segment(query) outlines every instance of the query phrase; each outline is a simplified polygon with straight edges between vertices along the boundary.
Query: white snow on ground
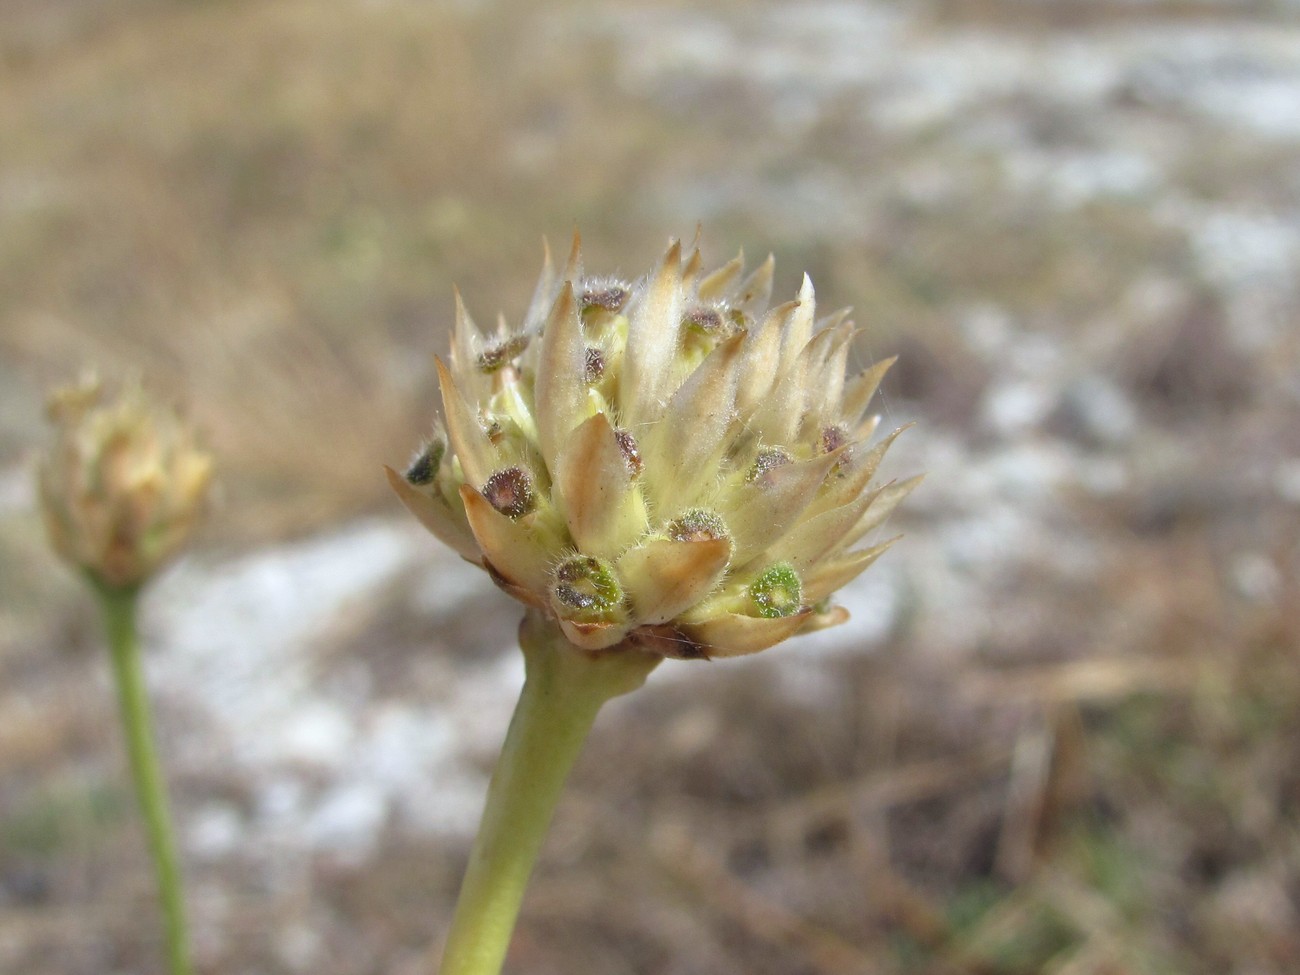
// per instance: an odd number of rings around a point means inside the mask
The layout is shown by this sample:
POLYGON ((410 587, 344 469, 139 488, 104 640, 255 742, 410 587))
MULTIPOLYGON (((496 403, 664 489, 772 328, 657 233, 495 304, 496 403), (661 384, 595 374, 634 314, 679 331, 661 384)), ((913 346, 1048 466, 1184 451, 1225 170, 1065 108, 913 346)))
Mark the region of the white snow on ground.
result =
MULTIPOLYGON (((430 563, 431 540, 414 523, 369 520, 323 537, 209 566, 191 562, 172 573, 149 596, 146 621, 147 642, 167 650, 148 656, 151 683, 184 719, 176 722, 192 734, 171 746, 182 766, 210 763, 215 741, 233 772, 244 774, 257 790, 253 820, 241 826, 256 839, 363 856, 390 818, 427 831, 469 832, 476 820, 484 782, 470 760, 496 747, 522 677, 522 662, 511 652, 457 681, 454 691, 438 702, 374 700, 363 685, 324 684, 314 676, 313 641, 366 601, 378 598, 401 573, 436 573, 444 598, 457 599, 473 582, 474 570, 449 554, 430 563)), ((230 807, 221 805, 198 812, 189 838, 196 854, 219 855, 239 839, 230 807)))
MULTIPOLYGON (((343 856, 364 857, 390 820, 415 831, 469 835, 476 824, 486 784, 480 761, 498 747, 523 678, 522 657, 515 647, 503 647, 496 658, 456 676, 439 701, 378 699, 365 688, 315 679, 313 642, 366 600, 379 599, 400 573, 436 575, 444 609, 482 584, 482 574, 448 553, 430 559, 431 541, 415 523, 371 520, 314 539, 213 564, 189 561, 167 575, 149 595, 145 624, 148 670, 151 687, 165 703, 178 737, 168 744, 178 769, 205 767, 214 760, 256 790, 248 822, 230 802, 215 802, 188 815, 188 847, 195 856, 217 858, 250 844, 270 844, 281 850, 325 850, 343 856)), ((876 645, 888 633, 898 613, 897 570, 859 581, 845 591, 843 601, 855 614, 851 626, 810 637, 776 663, 801 671, 814 659, 876 645)), ((654 685, 699 678, 701 668, 711 672, 709 679, 725 679, 725 668, 670 662, 656 673, 654 685)), ((501 594, 501 613, 522 614, 522 609, 501 594)))
POLYGON ((883 127, 908 129, 939 124, 1004 97, 1023 96, 1089 108, 1126 91, 1148 102, 1182 108, 1251 135, 1285 142, 1300 139, 1300 115, 1294 95, 1300 82, 1300 26, 1135 24, 1052 34, 1014 33, 974 27, 924 28, 899 5, 833 0, 788 6, 776 5, 730 17, 701 7, 617 11, 565 25, 625 45, 617 64, 619 84, 630 92, 674 95, 691 82, 739 81, 771 97, 767 104, 787 137, 839 94, 865 95, 871 117, 883 127))

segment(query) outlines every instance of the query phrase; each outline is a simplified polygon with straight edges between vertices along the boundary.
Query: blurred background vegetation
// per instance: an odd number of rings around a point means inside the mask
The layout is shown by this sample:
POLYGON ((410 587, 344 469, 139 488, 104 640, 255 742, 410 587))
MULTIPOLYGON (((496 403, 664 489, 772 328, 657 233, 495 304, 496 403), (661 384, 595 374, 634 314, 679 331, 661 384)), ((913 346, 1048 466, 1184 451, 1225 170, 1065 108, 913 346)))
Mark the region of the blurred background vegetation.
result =
POLYGON ((204 972, 420 973, 449 913, 482 783, 510 704, 512 606, 405 522, 384 489, 380 464, 401 462, 429 425, 455 284, 481 322, 522 312, 548 235, 558 247, 579 226, 592 272, 634 274, 701 221, 708 258, 776 253, 778 296, 810 271, 823 302, 856 307, 859 364, 902 354, 880 402, 886 425, 922 421, 898 446, 893 475, 928 469, 931 478, 894 524, 910 536, 847 595, 853 625, 738 666, 687 667, 604 717, 562 809, 509 964, 520 973, 1288 973, 1300 968, 1300 7, 1287 0, 915 0, 531 5, 519 0, 7 0, 0 12, 0 972, 158 972, 148 864, 137 836, 90 606, 43 548, 30 485, 45 389, 93 363, 109 376, 136 373, 195 417, 220 460, 223 500, 197 552, 156 597, 149 631, 204 972), (286 637, 263 645, 241 614, 286 637))

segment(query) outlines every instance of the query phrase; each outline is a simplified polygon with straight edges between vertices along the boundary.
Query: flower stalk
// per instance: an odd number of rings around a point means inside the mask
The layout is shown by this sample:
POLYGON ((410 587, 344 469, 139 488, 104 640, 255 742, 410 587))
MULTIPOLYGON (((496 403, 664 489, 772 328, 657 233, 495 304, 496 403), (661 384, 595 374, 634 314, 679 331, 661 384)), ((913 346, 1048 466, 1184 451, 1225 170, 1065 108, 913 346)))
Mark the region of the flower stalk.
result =
POLYGON ((450 356, 437 361, 443 416, 404 472, 386 469, 400 500, 425 527, 528 609, 521 633, 528 675, 498 766, 445 950, 441 975, 496 975, 564 780, 603 701, 637 687, 661 658, 699 660, 755 654, 797 635, 845 622, 849 612, 831 602, 834 593, 869 567, 892 544, 872 537, 920 478, 872 486, 881 462, 900 429, 877 441, 869 405, 892 359, 851 374, 847 364, 857 331, 845 309, 819 319, 812 284, 806 275, 795 299, 770 307, 774 262, 770 258, 746 276, 743 255, 706 274, 697 245, 672 241, 651 272, 635 281, 588 276, 576 234, 566 263, 558 270, 544 246, 543 269, 529 307, 517 329, 501 321, 494 334, 479 330, 458 296, 450 356))
POLYGON ((205 507, 212 474, 212 458, 197 445, 193 431, 179 414, 154 402, 137 382, 111 396, 97 379, 90 375, 77 384, 56 391, 49 401, 49 415, 56 425, 55 436, 39 467, 38 482, 41 507, 51 548, 86 580, 99 601, 107 637, 134 786, 156 872, 170 975, 190 975, 181 874, 141 664, 137 622, 137 603, 142 586, 184 547, 205 507))
POLYGON ((485 808, 444 950, 440 975, 497 975, 501 970, 527 884, 552 819, 563 786, 600 708, 610 699, 638 688, 662 657, 632 649, 590 653, 572 646, 554 621, 530 610, 520 626, 520 644, 525 656, 526 678, 488 792, 485 808))
POLYGON ((141 663, 137 623, 138 587, 109 587, 92 578, 92 587, 98 596, 109 644, 123 730, 126 742, 137 802, 145 823, 148 845, 154 864, 164 922, 165 945, 170 975, 190 975, 187 925, 180 867, 170 816, 165 784, 155 745, 155 736, 141 663))

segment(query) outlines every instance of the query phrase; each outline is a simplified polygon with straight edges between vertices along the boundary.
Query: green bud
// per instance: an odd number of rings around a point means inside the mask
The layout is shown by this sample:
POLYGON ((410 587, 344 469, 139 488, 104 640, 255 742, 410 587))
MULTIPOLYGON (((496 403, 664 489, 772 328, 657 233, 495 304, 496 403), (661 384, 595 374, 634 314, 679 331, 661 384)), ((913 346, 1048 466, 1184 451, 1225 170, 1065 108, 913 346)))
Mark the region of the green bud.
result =
POLYGON ((748 592, 757 615, 766 618, 780 618, 790 616, 800 611, 802 607, 802 586, 798 574, 789 563, 782 562, 769 567, 750 584, 748 592))
POLYGON ((580 622, 605 622, 617 615, 624 601, 624 595, 611 567, 602 560, 590 556, 580 555, 567 559, 556 568, 551 593, 553 602, 564 618, 580 622))

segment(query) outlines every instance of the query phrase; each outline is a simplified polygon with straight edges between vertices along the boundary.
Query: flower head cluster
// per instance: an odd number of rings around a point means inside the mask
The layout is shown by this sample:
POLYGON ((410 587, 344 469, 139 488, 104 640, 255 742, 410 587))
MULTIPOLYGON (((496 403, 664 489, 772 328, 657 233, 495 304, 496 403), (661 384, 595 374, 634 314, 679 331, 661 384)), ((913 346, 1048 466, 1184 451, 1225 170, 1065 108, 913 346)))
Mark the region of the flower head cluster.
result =
POLYGON ((636 281, 586 277, 577 238, 566 266, 557 275, 548 256, 526 318, 518 330, 479 331, 458 298, 450 365, 438 361, 445 421, 403 474, 388 471, 395 492, 432 533, 487 571, 502 589, 557 621, 572 644, 594 651, 627 642, 669 657, 712 657, 753 653, 806 630, 842 622, 848 613, 829 604, 831 594, 870 565, 889 544, 858 548, 917 481, 871 487, 872 477, 896 433, 871 446, 877 420, 866 409, 891 359, 846 379, 846 362, 855 329, 843 311, 817 321, 812 285, 806 277, 796 299, 768 309, 773 269, 772 258, 746 277, 742 257, 704 274, 698 250, 673 243, 650 275, 636 281))
POLYGON ((188 538, 206 500, 212 473, 211 456, 197 447, 190 427, 173 411, 154 404, 139 385, 133 385, 111 400, 98 381, 92 378, 54 393, 48 411, 57 428, 54 442, 41 463, 39 474, 40 501, 49 538, 58 555, 110 588, 129 588, 141 583, 178 552, 188 538))

